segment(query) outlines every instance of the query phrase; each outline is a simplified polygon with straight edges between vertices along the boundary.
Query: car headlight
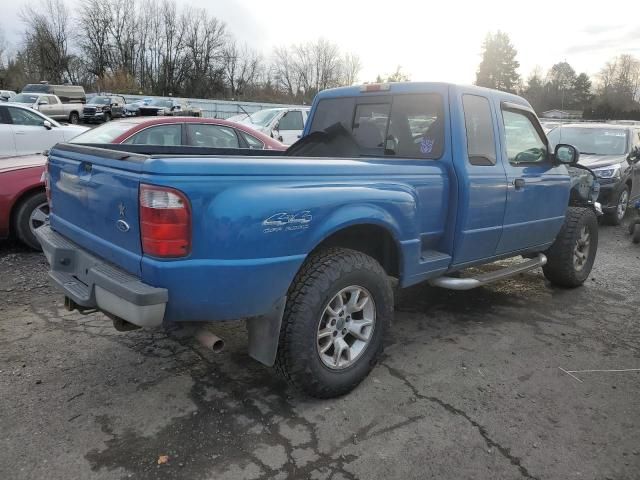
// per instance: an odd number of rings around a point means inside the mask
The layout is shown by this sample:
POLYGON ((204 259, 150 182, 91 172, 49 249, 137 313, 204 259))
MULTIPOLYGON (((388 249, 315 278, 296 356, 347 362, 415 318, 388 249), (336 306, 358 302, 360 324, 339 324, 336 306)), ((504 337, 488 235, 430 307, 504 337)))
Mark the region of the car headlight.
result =
POLYGON ((102 111, 102 107, 96 107, 96 111, 95 109, 96 112, 100 112, 102 111))
POLYGON ((594 172, 598 178, 607 179, 620 178, 621 166, 619 164, 610 166, 597 168, 593 169, 594 172))

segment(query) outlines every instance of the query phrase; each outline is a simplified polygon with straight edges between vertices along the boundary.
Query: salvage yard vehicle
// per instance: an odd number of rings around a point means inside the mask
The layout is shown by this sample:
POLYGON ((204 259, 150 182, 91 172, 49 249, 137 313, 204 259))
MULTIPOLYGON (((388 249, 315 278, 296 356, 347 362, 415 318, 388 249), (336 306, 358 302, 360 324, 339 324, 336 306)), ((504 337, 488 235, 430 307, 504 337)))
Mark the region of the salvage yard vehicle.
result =
POLYGON ((286 145, 291 145, 301 138, 305 124, 307 120, 310 108, 308 107, 284 107, 276 108, 264 109, 248 115, 247 114, 234 116, 229 120, 241 122, 254 129, 276 139, 286 145))
POLYGON ((140 117, 130 118, 98 127, 88 131, 72 139, 72 143, 100 145, 105 144, 152 145, 168 147, 187 146, 191 147, 219 149, 262 149, 283 151, 287 148, 279 142, 244 125, 219 119, 215 119, 191 117, 177 117, 161 118, 140 117))
POLYGON ((104 95, 97 95, 88 100, 83 109, 81 119, 86 123, 107 122, 113 119, 125 117, 124 110, 126 102, 123 96, 117 95, 106 94, 104 95))
POLYGON ((16 92, 8 90, 0 90, 0 100, 1 102, 5 102, 12 101, 12 99, 16 96, 16 92))
POLYGON ((40 251, 40 245, 34 234, 35 229, 43 225, 47 220, 49 210, 42 176, 47 158, 41 154, 0 159, 0 239, 15 237, 31 248, 40 251))
POLYGON ((185 101, 176 99, 154 99, 146 104, 138 106, 138 115, 143 116, 188 116, 201 117, 202 113, 200 109, 192 106, 185 101))
POLYGON ((531 106, 518 96, 492 90, 448 84, 407 82, 325 90, 315 97, 303 138, 281 155, 267 151, 251 151, 250 156, 169 154, 155 147, 106 149, 76 144, 59 144, 50 151, 47 178, 51 201, 50 224, 35 230, 51 267, 50 276, 64 294, 68 309, 103 311, 119 329, 246 318, 249 355, 267 365, 275 365, 292 384, 312 396, 327 398, 347 393, 365 378, 381 354, 393 313, 395 277, 400 288, 426 281, 437 287, 459 290, 474 288, 541 266, 549 282, 562 287, 578 287, 588 278, 596 255, 599 232, 594 202, 597 184, 590 170, 576 166, 580 154, 571 145, 557 144, 553 152, 531 106), (523 260, 487 273, 471 274, 465 269, 513 257, 523 260))
POLYGON ((69 84, 58 85, 50 84, 45 81, 35 84, 28 84, 23 88, 21 93, 35 93, 55 95, 60 99, 62 103, 86 103, 86 95, 83 87, 69 84))
POLYGON ((590 124, 568 124, 557 127, 547 135, 552 145, 559 143, 569 143, 575 146, 580 152, 580 163, 592 169, 596 175, 601 186, 598 201, 601 205, 606 219, 610 224, 619 225, 623 220, 629 204, 640 198, 640 129, 640 125, 590 124))
POLYGON ((41 153, 60 142, 67 142, 89 129, 87 127, 72 125, 63 125, 37 111, 17 103, 1 103, 0 108, 0 157, 41 153))
POLYGON ((13 103, 18 103, 23 104, 35 110, 39 111, 50 118, 61 121, 68 122, 75 125, 79 123, 80 115, 82 111, 83 105, 79 103, 62 103, 60 99, 55 95, 47 94, 40 94, 22 93, 15 96, 12 100, 13 103))

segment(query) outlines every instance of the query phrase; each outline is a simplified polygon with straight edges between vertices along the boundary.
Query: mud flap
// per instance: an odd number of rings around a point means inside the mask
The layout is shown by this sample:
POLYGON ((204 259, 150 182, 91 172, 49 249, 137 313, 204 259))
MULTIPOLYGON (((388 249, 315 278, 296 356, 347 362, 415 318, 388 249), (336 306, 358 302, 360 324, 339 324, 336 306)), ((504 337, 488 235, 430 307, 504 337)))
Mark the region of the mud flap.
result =
POLYGON ((251 357, 260 362, 268 366, 273 366, 275 362, 278 347, 281 324, 287 297, 285 296, 279 300, 268 314, 262 316, 250 318, 246 320, 246 324, 248 331, 248 352, 251 357))

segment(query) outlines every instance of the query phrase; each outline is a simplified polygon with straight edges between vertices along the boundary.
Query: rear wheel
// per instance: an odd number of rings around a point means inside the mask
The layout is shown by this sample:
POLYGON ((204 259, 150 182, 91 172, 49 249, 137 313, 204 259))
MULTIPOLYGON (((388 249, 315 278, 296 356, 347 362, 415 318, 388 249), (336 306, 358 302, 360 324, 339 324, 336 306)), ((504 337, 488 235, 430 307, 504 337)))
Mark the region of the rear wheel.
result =
POLYGON ((578 207, 569 207, 565 218, 565 222, 555 241, 546 253, 547 257, 547 263, 543 268, 544 275, 554 284, 565 287, 576 287, 582 285, 589 275, 595 260, 598 242, 598 228, 597 217, 591 209, 578 207))
POLYGON ((637 244, 640 243, 640 224, 637 223, 634 225, 634 229, 632 235, 632 239, 633 243, 637 244))
POLYGON ((109 122, 112 118, 110 113, 105 113, 104 116, 104 122, 109 122))
POLYGON ((329 398, 345 394, 357 386, 368 374, 382 352, 386 328, 392 317, 393 299, 391 284, 385 271, 376 260, 360 252, 347 249, 329 249, 313 255, 305 263, 290 288, 282 324, 276 366, 289 382, 309 395, 320 398, 329 398))
POLYGON ((24 199, 18 208, 15 218, 15 225, 17 236, 21 241, 34 250, 41 250, 41 247, 35 235, 35 229, 41 226, 47 221, 49 213, 49 208, 45 192, 38 192, 24 199))
POLYGON ((626 185, 625 187, 620 193, 617 201, 615 210, 606 214, 606 219, 609 224, 614 225, 620 225, 623 220, 627 210, 629 201, 629 189, 626 185))

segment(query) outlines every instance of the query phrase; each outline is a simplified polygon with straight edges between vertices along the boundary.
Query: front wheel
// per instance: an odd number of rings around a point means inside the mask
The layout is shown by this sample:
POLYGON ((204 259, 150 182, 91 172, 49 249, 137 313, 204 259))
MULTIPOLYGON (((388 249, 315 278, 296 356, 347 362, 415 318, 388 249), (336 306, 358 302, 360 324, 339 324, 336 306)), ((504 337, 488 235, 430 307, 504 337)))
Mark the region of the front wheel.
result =
POLYGON ((109 113, 105 113, 104 116, 104 121, 105 123, 110 121, 112 118, 111 114, 109 113))
POLYGON ((620 225, 623 220, 627 210, 629 201, 629 189, 626 185, 625 187, 620 193, 618 197, 615 210, 606 214, 605 218, 610 225, 620 225))
POLYGON ((598 224, 596 215, 591 209, 579 207, 569 207, 565 218, 565 222, 553 245, 545 252, 547 256, 547 262, 543 269, 546 278, 556 285, 571 288, 582 285, 589 275, 595 260, 598 242, 598 224))
POLYGON ((69 122, 74 125, 77 125, 79 122, 79 114, 76 112, 72 112, 69 117, 69 122))
POLYGON ((354 250, 334 248, 322 251, 309 257, 297 275, 289 291, 281 330, 276 367, 292 385, 310 395, 319 398, 330 398, 345 394, 357 386, 368 374, 381 354, 387 326, 391 320, 393 309, 393 294, 390 282, 385 271, 375 259, 354 250))

